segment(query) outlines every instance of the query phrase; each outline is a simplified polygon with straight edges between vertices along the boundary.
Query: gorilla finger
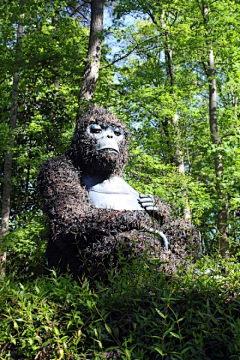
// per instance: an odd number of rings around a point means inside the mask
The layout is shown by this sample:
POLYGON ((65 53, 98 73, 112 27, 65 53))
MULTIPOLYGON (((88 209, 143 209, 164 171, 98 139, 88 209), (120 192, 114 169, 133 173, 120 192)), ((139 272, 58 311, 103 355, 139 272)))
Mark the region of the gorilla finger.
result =
POLYGON ((149 198, 152 199, 153 199, 153 196, 148 194, 139 194, 140 199, 148 198, 149 200, 149 198))
POLYGON ((166 236, 162 231, 157 230, 153 228, 150 228, 148 231, 151 233, 155 234, 160 236, 163 242, 164 248, 166 248, 164 249, 168 251, 169 244, 166 236))
POLYGON ((147 206, 146 209, 148 211, 156 211, 159 209, 155 206, 147 206))
POLYGON ((140 202, 143 206, 154 205, 154 202, 150 199, 148 200, 140 200, 140 202))

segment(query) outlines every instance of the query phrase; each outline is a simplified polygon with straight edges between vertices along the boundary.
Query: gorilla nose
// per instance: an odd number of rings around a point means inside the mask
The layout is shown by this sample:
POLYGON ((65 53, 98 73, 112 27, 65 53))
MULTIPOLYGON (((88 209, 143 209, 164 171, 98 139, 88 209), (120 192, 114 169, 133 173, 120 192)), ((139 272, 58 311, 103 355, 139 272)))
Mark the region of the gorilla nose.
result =
POLYGON ((103 137, 99 139, 95 146, 95 150, 98 151, 105 149, 108 149, 117 150, 115 151, 119 152, 119 148, 117 143, 113 136, 114 135, 108 134, 108 136, 103 137))

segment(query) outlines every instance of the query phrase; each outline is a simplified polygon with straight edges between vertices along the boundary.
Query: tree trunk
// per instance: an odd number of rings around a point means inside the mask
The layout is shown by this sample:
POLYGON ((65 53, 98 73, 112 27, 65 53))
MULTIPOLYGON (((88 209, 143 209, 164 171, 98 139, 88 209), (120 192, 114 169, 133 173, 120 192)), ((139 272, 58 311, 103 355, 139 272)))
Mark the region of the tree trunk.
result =
MULTIPOLYGON (((216 181, 216 188, 218 196, 219 203, 219 207, 218 211, 217 220, 218 237, 220 250, 223 256, 224 256, 229 247, 228 238, 228 200, 222 190, 221 182, 223 175, 223 165, 222 156, 220 151, 216 151, 214 161, 216 181)), ((221 139, 219 133, 217 117, 217 89, 215 65, 213 49, 210 49, 209 56, 209 69, 208 73, 209 85, 209 121, 211 136, 212 143, 217 146, 220 145, 221 139)))
MULTIPOLYGON (((179 118, 178 114, 175 114, 173 120, 173 124, 175 140, 174 155, 174 161, 178 169, 178 173, 184 177, 185 177, 185 169, 183 153, 180 146, 180 135, 179 122, 179 118)), ((187 192, 183 189, 182 195, 184 202, 184 219, 187 221, 191 222, 192 219, 191 212, 189 204, 187 192)))
POLYGON ((208 79, 209 87, 209 121, 210 133, 212 144, 214 144, 216 148, 214 160, 214 164, 216 181, 216 188, 218 199, 218 204, 219 204, 217 216, 217 234, 219 243, 219 247, 222 255, 225 256, 227 251, 229 247, 228 236, 228 218, 229 214, 228 207, 228 199, 224 192, 222 188, 223 168, 223 162, 221 153, 218 147, 221 142, 221 138, 219 134, 217 114, 217 87, 216 72, 214 54, 213 48, 210 40, 211 30, 209 27, 209 10, 204 0, 202 2, 202 13, 205 29, 205 33, 206 43, 209 48, 209 56, 208 67, 204 66, 206 74, 208 79))
MULTIPOLYGON (((13 145, 13 135, 11 132, 10 146, 10 151, 6 152, 4 160, 4 172, 3 177, 4 177, 2 197, 2 215, 1 224, 0 239, 4 236, 8 230, 9 224, 10 211, 11 201, 11 188, 12 166, 12 157, 11 148, 13 145)), ((19 72, 15 72, 13 78, 12 104, 11 107, 10 124, 11 131, 12 133, 16 127, 17 118, 18 102, 18 94, 19 76, 19 72)), ((19 60, 19 56, 21 52, 21 40, 23 32, 23 25, 19 23, 17 31, 16 56, 16 64, 19 60)), ((0 275, 5 275, 6 259, 6 252, 0 254, 0 275)), ((0 242, 3 242, 2 238, 0 242)))
POLYGON ((99 73, 100 61, 102 44, 103 28, 103 0, 91 0, 91 21, 89 41, 88 52, 83 77, 80 93, 79 100, 79 107, 81 107, 85 101, 89 102, 93 99, 96 87, 98 77, 99 73))
MULTIPOLYGON (((172 119, 171 124, 171 128, 172 126, 174 141, 171 140, 173 149, 174 149, 174 153, 173 160, 178 170, 178 173, 185 176, 185 170, 183 153, 180 145, 181 141, 180 137, 181 135, 179 125, 179 116, 176 112, 172 119)), ((166 69, 167 75, 169 79, 171 93, 174 97, 174 86, 175 84, 174 79, 173 56, 173 51, 169 45, 169 36, 168 32, 166 28, 165 17, 166 15, 164 11, 163 11, 160 19, 161 25, 164 31, 165 48, 164 52, 165 56, 166 69)), ((184 200, 184 219, 191 222, 191 213, 189 205, 188 198, 186 191, 184 191, 182 195, 184 200)))

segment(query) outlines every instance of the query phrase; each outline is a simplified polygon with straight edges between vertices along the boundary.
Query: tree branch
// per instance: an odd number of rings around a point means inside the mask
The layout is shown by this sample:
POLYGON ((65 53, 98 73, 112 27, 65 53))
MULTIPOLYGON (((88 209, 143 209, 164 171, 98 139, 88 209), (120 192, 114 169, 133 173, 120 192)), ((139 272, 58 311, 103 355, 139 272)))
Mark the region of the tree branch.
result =
POLYGON ((139 47, 143 44, 153 39, 158 37, 159 36, 156 36, 152 37, 141 42, 135 45, 130 51, 125 54, 114 60, 109 64, 105 65, 101 67, 100 66, 100 70, 107 68, 113 65, 117 62, 123 60, 123 59, 128 57, 130 55, 139 47))
POLYGON ((136 46, 127 53, 111 62, 110 64, 105 65, 101 67, 100 66, 100 70, 105 69, 103 68, 107 68, 113 65, 117 62, 123 60, 125 58, 126 58, 138 48, 139 44, 136 45, 136 46))

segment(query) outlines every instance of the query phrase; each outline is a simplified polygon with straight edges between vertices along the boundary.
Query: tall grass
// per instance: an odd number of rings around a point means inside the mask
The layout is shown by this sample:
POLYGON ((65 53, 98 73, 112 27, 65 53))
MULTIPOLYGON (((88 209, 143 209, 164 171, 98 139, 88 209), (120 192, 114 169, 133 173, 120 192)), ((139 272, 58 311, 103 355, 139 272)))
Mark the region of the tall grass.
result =
POLYGON ((125 264, 117 275, 110 271, 107 282, 96 281, 89 283, 88 279, 77 282, 69 274, 57 275, 53 270, 49 276, 42 276, 35 280, 19 282, 12 274, 2 281, 0 295, 0 358, 5 359, 119 359, 187 359, 212 360, 240 359, 240 265, 233 259, 224 260, 220 258, 211 259, 205 257, 192 267, 183 275, 180 270, 177 275, 167 277, 156 270, 156 263, 153 267, 142 260, 136 260, 131 264, 125 264))

